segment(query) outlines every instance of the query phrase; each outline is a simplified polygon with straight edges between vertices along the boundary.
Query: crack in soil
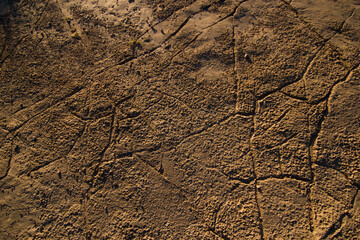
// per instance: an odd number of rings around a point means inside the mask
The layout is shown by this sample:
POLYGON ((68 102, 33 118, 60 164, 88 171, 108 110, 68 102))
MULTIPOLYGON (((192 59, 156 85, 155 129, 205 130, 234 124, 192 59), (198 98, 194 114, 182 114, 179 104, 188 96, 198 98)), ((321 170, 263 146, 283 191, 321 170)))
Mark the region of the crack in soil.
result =
MULTIPOLYGON (((0 67, 1 69, 3 64, 13 53, 14 49, 16 49, 19 44, 23 42, 26 38, 28 38, 39 25, 41 18, 42 20, 43 15, 49 4, 51 0, 47 0, 44 7, 41 11, 39 15, 39 16, 35 22, 33 27, 31 28, 30 33, 22 37, 18 41, 14 46, 12 50, 9 51, 11 52, 2 59, 0 59, 0 67)), ((1 56, 2 58, 3 51, 1 52, 1 56)), ((4 44, 5 46, 5 43, 4 44)))
POLYGON ((258 219, 259 223, 258 228, 259 226, 260 238, 262 240, 264 240, 264 230, 262 214, 258 195, 258 190, 259 186, 258 183, 258 179, 256 169, 256 161, 254 151, 255 151, 255 147, 253 143, 253 139, 255 134, 255 122, 256 114, 258 111, 259 105, 257 100, 255 104, 254 115, 252 115, 252 125, 254 129, 253 130, 249 138, 249 143, 248 143, 250 148, 252 161, 252 166, 255 184, 255 190, 254 190, 256 206, 258 214, 258 219))
MULTIPOLYGON (((14 147, 14 138, 15 138, 14 136, 11 140, 10 154, 9 158, 7 162, 7 166, 4 176, 0 177, 0 181, 1 180, 7 177, 11 167, 11 163, 13 158, 14 150, 13 151, 14 147)), ((2 189, 2 186, 1 187, 2 189)))

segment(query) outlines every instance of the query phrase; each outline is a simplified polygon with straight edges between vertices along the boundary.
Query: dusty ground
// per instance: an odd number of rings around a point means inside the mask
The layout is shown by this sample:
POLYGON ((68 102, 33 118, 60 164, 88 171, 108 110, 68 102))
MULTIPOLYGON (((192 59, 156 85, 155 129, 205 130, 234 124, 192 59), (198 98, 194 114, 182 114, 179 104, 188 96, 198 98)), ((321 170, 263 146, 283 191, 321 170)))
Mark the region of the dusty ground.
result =
POLYGON ((360 0, 216 0, 18 0, 0 0, 0 209, 0 239, 360 239, 360 0))

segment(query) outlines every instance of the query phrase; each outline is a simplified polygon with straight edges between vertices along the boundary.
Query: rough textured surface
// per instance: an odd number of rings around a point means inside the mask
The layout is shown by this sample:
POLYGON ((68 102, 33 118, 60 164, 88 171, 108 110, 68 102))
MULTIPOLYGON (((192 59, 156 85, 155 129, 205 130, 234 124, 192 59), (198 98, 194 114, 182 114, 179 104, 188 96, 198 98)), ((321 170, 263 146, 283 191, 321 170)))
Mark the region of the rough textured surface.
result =
POLYGON ((355 0, 217 0, 109 0, 46 0, 0 0, 0 239, 224 239, 360 239, 360 59, 360 2, 355 0))

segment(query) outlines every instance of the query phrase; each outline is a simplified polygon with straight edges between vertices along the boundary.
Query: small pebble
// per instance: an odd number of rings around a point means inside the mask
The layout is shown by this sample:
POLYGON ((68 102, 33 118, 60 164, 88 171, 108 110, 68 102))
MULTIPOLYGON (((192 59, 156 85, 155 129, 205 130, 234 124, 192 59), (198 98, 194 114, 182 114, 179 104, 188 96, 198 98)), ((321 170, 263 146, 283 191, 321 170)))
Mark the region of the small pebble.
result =
POLYGON ((244 57, 245 60, 250 63, 252 62, 250 57, 249 54, 245 54, 244 57))

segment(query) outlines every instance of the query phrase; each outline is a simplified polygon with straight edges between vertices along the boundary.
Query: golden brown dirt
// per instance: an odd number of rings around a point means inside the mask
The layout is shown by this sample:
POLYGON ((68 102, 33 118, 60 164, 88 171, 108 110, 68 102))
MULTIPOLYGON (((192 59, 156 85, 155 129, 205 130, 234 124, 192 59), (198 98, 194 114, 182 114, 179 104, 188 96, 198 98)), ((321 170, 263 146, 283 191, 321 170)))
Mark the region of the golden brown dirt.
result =
POLYGON ((0 0, 0 239, 298 239, 360 239, 360 4, 357 0, 76 0, 0 0))

